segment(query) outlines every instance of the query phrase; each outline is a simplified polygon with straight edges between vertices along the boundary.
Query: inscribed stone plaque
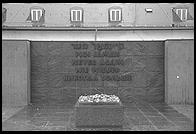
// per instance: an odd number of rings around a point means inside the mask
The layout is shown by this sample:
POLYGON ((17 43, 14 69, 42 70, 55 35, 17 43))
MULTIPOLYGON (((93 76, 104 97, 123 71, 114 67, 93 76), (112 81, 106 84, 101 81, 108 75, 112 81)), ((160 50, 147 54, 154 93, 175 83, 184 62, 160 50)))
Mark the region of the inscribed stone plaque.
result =
POLYGON ((42 103, 44 98, 46 99, 50 98, 51 102, 61 102, 69 103, 69 100, 76 102, 79 96, 85 94, 106 93, 119 95, 123 100, 130 99, 129 96, 141 99, 143 95, 146 99, 147 90, 155 93, 150 95, 148 92, 147 97, 151 97, 150 102, 154 97, 157 102, 162 102, 162 99, 156 99, 157 97, 163 98, 164 94, 164 47, 164 42, 143 41, 127 42, 76 42, 54 41, 33 41, 31 44, 31 88, 32 92, 31 96, 34 97, 42 103), (153 88, 160 88, 154 92, 153 88), (124 95, 126 90, 128 95, 124 95), (44 93, 47 97, 43 97, 44 93), (70 94, 68 97, 66 93, 70 94), (50 92, 46 94, 46 91, 50 92), (40 99, 38 94, 40 94, 40 99))

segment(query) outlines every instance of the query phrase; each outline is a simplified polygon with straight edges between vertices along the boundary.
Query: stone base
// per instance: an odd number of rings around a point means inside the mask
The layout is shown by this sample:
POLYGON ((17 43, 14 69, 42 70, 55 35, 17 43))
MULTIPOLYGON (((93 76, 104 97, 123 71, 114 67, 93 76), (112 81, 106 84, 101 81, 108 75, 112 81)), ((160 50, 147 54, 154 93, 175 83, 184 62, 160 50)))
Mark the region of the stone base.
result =
POLYGON ((124 109, 121 103, 109 104, 94 105, 92 104, 81 104, 77 102, 75 106, 75 121, 76 127, 122 127, 124 118, 124 109))

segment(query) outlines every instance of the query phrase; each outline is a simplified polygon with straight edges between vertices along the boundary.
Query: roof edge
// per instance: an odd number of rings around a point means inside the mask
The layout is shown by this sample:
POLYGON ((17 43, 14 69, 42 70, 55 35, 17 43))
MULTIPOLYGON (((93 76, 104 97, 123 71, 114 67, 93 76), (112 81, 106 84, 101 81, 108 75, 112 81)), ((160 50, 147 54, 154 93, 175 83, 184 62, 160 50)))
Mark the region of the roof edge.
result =
POLYGON ((72 31, 76 31, 80 30, 85 31, 104 30, 115 30, 113 31, 118 30, 194 30, 194 26, 182 27, 25 27, 11 26, 7 27, 6 26, 2 27, 2 30, 44 30, 48 31, 46 30, 52 31, 50 30, 63 31, 65 30, 70 31, 68 30, 72 31))

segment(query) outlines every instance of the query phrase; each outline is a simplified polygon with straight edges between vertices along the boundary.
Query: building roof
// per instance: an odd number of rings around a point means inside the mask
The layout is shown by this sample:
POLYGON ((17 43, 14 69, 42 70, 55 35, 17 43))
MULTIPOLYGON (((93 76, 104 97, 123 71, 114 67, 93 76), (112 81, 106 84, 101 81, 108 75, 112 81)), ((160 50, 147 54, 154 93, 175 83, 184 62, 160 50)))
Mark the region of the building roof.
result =
POLYGON ((189 9, 190 14, 194 19, 194 4, 190 3, 103 3, 95 3, 91 4, 87 3, 16 3, 5 3, 1 6, 7 9, 6 16, 6 20, 3 24, 5 29, 9 28, 27 28, 32 27, 32 22, 26 21, 30 13, 30 7, 42 7, 45 11, 45 19, 44 26, 47 28, 54 28, 71 27, 70 16, 70 9, 75 6, 83 8, 84 14, 84 21, 82 27, 111 27, 108 21, 108 10, 110 7, 117 6, 122 8, 122 22, 120 23, 120 27, 152 27, 150 28, 157 27, 170 27, 174 24, 179 26, 192 27, 194 26, 194 20, 189 20, 185 22, 181 22, 177 23, 173 22, 172 13, 172 8, 179 7, 185 7, 189 9), (152 8, 153 12, 151 13, 146 13, 145 8, 152 8))

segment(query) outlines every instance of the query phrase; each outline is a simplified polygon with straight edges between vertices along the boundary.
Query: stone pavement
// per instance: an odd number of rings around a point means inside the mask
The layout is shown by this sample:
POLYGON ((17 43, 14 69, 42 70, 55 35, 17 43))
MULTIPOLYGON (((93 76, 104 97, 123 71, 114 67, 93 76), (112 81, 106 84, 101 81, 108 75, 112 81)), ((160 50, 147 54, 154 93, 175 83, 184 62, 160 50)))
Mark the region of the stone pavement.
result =
POLYGON ((193 121, 183 114, 179 112, 172 107, 164 103, 155 103, 135 102, 130 103, 124 103, 125 109, 124 118, 125 116, 124 124, 122 128, 76 128, 75 125, 74 113, 74 109, 73 105, 40 105, 30 105, 25 107, 14 115, 8 119, 2 122, 2 130, 5 131, 98 131, 96 130, 103 131, 193 131, 194 129, 194 121, 193 121))
POLYGON ((2 106, 2 122, 3 122, 8 119, 15 114, 20 110, 24 107, 23 106, 21 107, 22 106, 16 107, 12 107, 8 106, 10 107, 4 106, 2 106))
POLYGON ((169 105, 171 106, 179 112, 183 114, 193 121, 194 123, 194 105, 169 105))

